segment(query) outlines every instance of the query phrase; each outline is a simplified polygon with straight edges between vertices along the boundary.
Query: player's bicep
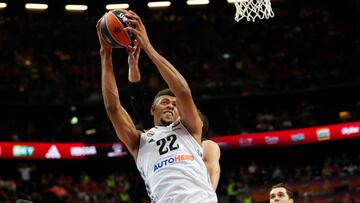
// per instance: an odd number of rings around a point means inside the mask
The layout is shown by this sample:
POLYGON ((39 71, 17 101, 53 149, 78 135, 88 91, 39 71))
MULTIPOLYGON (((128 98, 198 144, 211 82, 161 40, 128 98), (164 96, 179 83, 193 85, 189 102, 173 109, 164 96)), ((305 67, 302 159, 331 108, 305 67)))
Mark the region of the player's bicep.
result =
POLYGON ((209 140, 204 141, 205 145, 204 146, 204 161, 208 163, 219 163, 220 158, 221 154, 220 148, 219 146, 216 142, 209 140))
POLYGON ((135 125, 129 115, 126 111, 122 106, 120 106, 115 110, 107 111, 107 112, 112 123, 115 129, 116 133, 118 137, 126 146, 129 151, 132 155, 136 155, 136 153, 138 149, 138 145, 140 136, 138 131, 136 129, 135 125))
POLYGON ((178 109, 181 119, 182 122, 190 133, 197 136, 198 139, 201 140, 201 136, 202 122, 199 115, 195 104, 191 95, 191 93, 187 94, 184 94, 180 96, 177 96, 177 101, 178 109))
POLYGON ((217 143, 214 142, 210 140, 206 140, 208 141, 203 141, 204 157, 204 162, 207 168, 208 172, 210 176, 212 186, 214 190, 215 192, 220 178, 221 169, 219 161, 220 159, 220 149, 217 143))
POLYGON ((220 161, 221 152, 219 147, 218 144, 210 140, 206 140, 208 141, 203 141, 205 142, 204 149, 204 161, 206 165, 208 168, 209 172, 213 172, 220 173, 220 165, 219 161, 220 161))

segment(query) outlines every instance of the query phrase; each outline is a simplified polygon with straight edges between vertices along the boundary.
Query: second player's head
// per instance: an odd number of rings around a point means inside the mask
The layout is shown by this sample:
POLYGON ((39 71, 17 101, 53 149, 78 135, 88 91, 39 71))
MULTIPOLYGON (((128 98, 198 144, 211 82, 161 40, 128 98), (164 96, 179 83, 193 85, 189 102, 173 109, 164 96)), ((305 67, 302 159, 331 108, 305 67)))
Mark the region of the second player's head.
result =
POLYGON ((286 184, 282 183, 279 184, 275 185, 274 185, 271 190, 270 193, 270 203, 293 203, 293 192, 286 184))
POLYGON ((198 113, 203 124, 202 129, 202 140, 207 140, 209 137, 208 133, 209 129, 209 122, 206 116, 198 109, 198 113))

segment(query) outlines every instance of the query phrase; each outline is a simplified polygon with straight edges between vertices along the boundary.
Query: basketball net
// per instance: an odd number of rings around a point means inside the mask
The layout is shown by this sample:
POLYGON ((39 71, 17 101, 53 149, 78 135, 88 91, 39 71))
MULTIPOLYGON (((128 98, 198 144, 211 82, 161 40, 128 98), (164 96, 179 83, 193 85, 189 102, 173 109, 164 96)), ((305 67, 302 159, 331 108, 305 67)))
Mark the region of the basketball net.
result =
POLYGON ((271 7, 271 3, 270 0, 235 0, 236 11, 235 18, 235 19, 238 23, 241 19, 246 18, 247 21, 251 21, 255 22, 255 18, 264 19, 264 18, 268 19, 271 17, 275 17, 271 7))

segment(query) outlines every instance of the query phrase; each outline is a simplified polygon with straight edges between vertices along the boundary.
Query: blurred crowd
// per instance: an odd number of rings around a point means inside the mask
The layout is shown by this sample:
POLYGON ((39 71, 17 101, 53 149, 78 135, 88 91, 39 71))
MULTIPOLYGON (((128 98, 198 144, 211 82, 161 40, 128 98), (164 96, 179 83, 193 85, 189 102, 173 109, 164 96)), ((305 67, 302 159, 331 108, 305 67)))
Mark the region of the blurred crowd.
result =
MULTIPOLYGON (((86 202, 107 203, 130 202, 148 202, 143 182, 137 173, 124 170, 120 172, 115 172, 107 174, 102 174, 98 173, 97 177, 92 177, 84 171, 80 172, 77 168, 67 174, 52 172, 54 171, 45 172, 37 169, 37 165, 33 163, 25 163, 17 164, 16 172, 9 173, 5 176, 0 176, 0 201, 3 203, 15 202, 16 199, 30 199, 38 203, 54 202, 61 203, 75 203, 86 202)), ((104 172, 100 167, 98 172, 104 172)), ((50 170, 57 170, 50 166, 50 170)))
MULTIPOLYGON (((199 109, 208 116, 212 127, 212 134, 233 134, 293 128, 334 123, 359 119, 360 98, 356 92, 360 91, 360 57, 360 45, 359 25, 348 19, 356 18, 356 6, 350 6, 352 1, 348 4, 327 4, 285 2, 273 5, 276 17, 268 20, 260 20, 253 23, 243 21, 236 23, 233 19, 233 7, 229 5, 219 8, 203 8, 179 10, 174 9, 149 11, 137 11, 147 27, 150 38, 155 47, 178 68, 188 81, 199 109)), ((114 134, 102 107, 100 80, 100 68, 99 47, 95 29, 96 23, 99 17, 91 13, 75 15, 52 15, 40 12, 31 12, 18 15, 0 15, 0 79, 1 131, 3 140, 23 140, 48 141, 52 139, 48 134, 57 135, 57 140, 83 140, 88 131, 100 136, 87 136, 86 139, 109 141, 107 134, 114 134), (69 125, 70 121, 75 115, 80 122, 69 125), (33 137, 34 134, 46 136, 33 137), (68 110, 74 107, 78 110, 68 110)), ((143 82, 148 102, 157 90, 164 88, 164 84, 146 56, 142 53, 140 64, 143 82)), ((127 84, 127 55, 124 49, 117 49, 114 54, 114 64, 122 99, 129 110, 127 84)))
MULTIPOLYGON (((143 18, 153 45, 172 62, 187 78, 196 97, 201 98, 212 96, 241 95, 250 95, 262 93, 285 92, 358 84, 359 72, 360 37, 358 25, 350 20, 356 10, 346 5, 331 4, 319 6, 309 5, 289 5, 285 8, 280 6, 275 8, 276 18, 251 23, 245 22, 235 23, 233 19, 233 8, 228 7, 214 11, 210 9, 196 9, 183 12, 168 11, 138 12, 143 18)), ((2 101, 59 103, 70 102, 82 102, 90 100, 99 100, 100 90, 100 72, 99 47, 95 29, 96 22, 100 16, 89 15, 52 17, 39 13, 30 13, 22 16, 11 16, 1 15, 0 20, 0 62, 0 74, 2 101)), ((155 91, 161 88, 164 84, 147 58, 142 56, 141 69, 147 91, 155 91)), ((126 50, 120 49, 115 52, 115 64, 121 89, 125 89, 127 78, 126 50)))

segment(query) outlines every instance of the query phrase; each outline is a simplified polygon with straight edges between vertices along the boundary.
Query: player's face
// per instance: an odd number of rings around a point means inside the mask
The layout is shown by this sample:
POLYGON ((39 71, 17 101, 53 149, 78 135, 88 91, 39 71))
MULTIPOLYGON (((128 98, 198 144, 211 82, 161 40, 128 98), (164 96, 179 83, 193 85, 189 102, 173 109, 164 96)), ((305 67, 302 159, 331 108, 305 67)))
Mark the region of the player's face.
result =
POLYGON ((157 98, 152 108, 151 112, 154 117, 155 123, 155 125, 168 125, 170 124, 179 118, 178 111, 176 105, 176 97, 171 96, 167 95, 160 96, 162 97, 157 98))
POLYGON ((270 203, 293 203, 293 199, 290 199, 287 193, 285 188, 279 187, 281 188, 275 188, 271 190, 270 195, 270 203))

